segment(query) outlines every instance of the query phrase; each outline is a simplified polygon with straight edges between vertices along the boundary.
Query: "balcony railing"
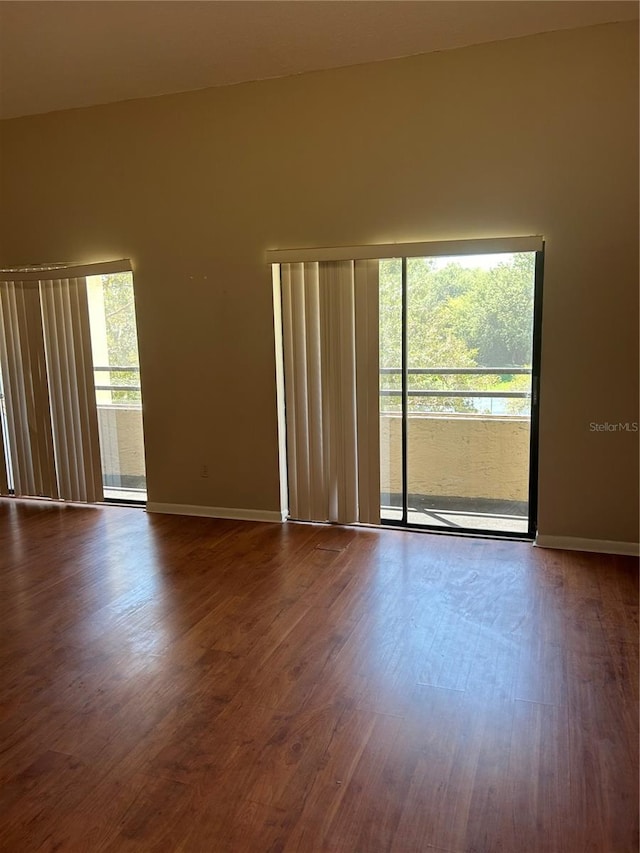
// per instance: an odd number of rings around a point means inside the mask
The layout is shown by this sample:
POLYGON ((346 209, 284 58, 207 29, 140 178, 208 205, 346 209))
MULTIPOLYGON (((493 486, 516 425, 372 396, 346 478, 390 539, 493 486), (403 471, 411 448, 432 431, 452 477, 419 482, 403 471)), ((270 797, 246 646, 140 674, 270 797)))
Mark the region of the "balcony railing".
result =
MULTIPOLYGON (((98 385, 94 386, 96 391, 110 391, 114 392, 129 391, 140 393, 141 387, 138 380, 138 384, 118 384, 98 385)), ((139 367, 131 366, 94 366, 94 372, 125 373, 133 374, 139 376, 139 367)))
POLYGON ((381 367, 380 412, 380 483, 384 518, 396 518, 402 501, 403 477, 407 478, 408 513, 412 523, 454 527, 465 526, 526 532, 527 518, 531 388, 529 380, 521 379, 518 387, 500 385, 516 377, 532 377, 530 367, 413 367, 406 370, 406 428, 399 403, 404 394, 403 389, 383 386, 397 383, 403 372, 399 367, 381 367), (403 475, 403 453, 407 456, 409 466, 403 475), (442 387, 448 379, 454 387, 442 387), (390 400, 391 405, 384 407, 383 400, 390 400))
MULTIPOLYGON (((472 404, 470 410, 458 413, 496 416, 513 415, 521 417, 529 413, 521 410, 527 406, 521 403, 518 407, 521 411, 509 412, 505 409, 506 400, 527 400, 532 398, 531 389, 519 390, 514 389, 504 390, 475 387, 467 388, 421 388, 409 387, 406 392, 408 398, 424 398, 426 404, 414 403, 407 414, 443 414, 443 400, 450 400, 451 414, 455 414, 454 408, 456 399, 478 401, 477 406, 472 404), (438 406, 429 407, 428 399, 441 400, 438 406), (489 409, 485 403, 480 406, 481 401, 489 402, 489 409), (498 411, 494 412, 493 400, 498 411)), ((407 377, 428 376, 436 378, 452 376, 487 376, 499 377, 520 375, 531 376, 531 369, 524 367, 502 367, 486 368, 482 367, 446 368, 407 368, 407 377)), ((391 398, 400 399, 404 396, 401 388, 382 388, 379 392, 381 398, 391 398)), ((402 369, 395 367, 382 367, 379 372, 381 377, 402 375, 402 369)))
POLYGON ((135 366, 109 365, 96 365, 93 369, 97 374, 108 373, 110 381, 96 384, 98 422, 100 437, 102 469, 106 496, 112 498, 145 499, 146 480, 139 375, 139 368, 135 366), (115 375, 124 379, 122 383, 112 381, 115 375))
MULTIPOLYGON (((461 397, 466 398, 473 397, 480 398, 485 397, 522 399, 531 397, 531 391, 503 391, 480 389, 407 389, 407 395, 414 397, 461 397)), ((430 375, 434 376, 461 375, 482 375, 486 376, 523 375, 531 375, 531 368, 407 368, 407 375, 430 375)), ((402 375, 402 368, 384 367, 379 370, 380 375, 402 375)), ((399 389, 380 389, 380 396, 400 397, 403 392, 399 389)))

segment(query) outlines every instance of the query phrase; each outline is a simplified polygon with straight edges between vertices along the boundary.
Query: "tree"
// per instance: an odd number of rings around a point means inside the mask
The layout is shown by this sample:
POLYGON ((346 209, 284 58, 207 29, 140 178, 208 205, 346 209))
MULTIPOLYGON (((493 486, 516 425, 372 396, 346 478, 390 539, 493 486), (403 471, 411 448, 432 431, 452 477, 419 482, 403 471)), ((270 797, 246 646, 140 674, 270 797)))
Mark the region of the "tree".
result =
MULTIPOLYGON (((531 253, 512 255, 491 269, 464 266, 456 260, 439 267, 433 259, 416 258, 407 260, 407 334, 409 368, 442 368, 530 366, 531 358, 534 259, 531 253)), ((527 376, 470 375, 460 374, 449 376, 409 374, 410 390, 470 390, 470 397, 409 397, 409 411, 477 411, 483 407, 473 400, 473 391, 494 389, 498 383, 525 388, 530 383, 527 376)), ((399 368, 402 362, 401 304, 401 260, 393 260, 380 262, 380 366, 399 368)), ((400 390, 400 374, 382 375, 381 388, 400 390)), ((401 397, 385 397, 385 408, 392 411, 401 409, 401 397)), ((522 411, 522 404, 509 402, 509 410, 522 411)))
MULTIPOLYGON (((460 368, 477 366, 476 353, 462 338, 454 322, 456 317, 447 312, 446 306, 468 286, 468 276, 453 276, 450 271, 442 276, 431 259, 409 259, 407 266, 407 286, 408 290, 407 319, 408 368, 460 368)), ((402 362, 402 313, 401 262, 395 259, 380 262, 380 365, 400 369, 402 362)), ((485 377, 460 374, 456 375, 409 374, 409 388, 414 391, 479 390, 487 384, 485 377)), ((408 405, 410 411, 433 411, 456 412, 473 411, 470 397, 410 397, 408 405)), ((400 391, 401 375, 397 373, 381 377, 383 389, 400 391)), ((385 408, 389 411, 400 411, 402 399, 395 397, 385 397, 385 408)))
MULTIPOLYGON (((109 365, 136 368, 135 371, 127 372, 112 371, 111 378, 111 385, 139 385, 139 374, 137 370, 139 366, 136 323, 132 278, 130 273, 112 273, 101 276, 103 292, 109 365)), ((128 391, 112 392, 114 402, 140 402, 140 391, 128 391)))
POLYGON ((449 302, 448 309, 453 315, 451 321, 468 345, 477 350, 479 365, 489 367, 521 366, 530 365, 533 315, 533 295, 534 257, 533 253, 518 253, 510 261, 501 263, 489 270, 479 270, 468 288, 449 302))

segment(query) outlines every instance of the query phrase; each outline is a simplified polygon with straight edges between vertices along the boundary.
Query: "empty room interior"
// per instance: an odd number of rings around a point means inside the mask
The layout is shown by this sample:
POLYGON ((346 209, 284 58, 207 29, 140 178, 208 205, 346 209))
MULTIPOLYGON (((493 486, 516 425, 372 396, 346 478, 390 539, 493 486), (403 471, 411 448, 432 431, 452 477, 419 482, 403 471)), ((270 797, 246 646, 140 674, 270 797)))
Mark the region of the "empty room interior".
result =
POLYGON ((0 0, 0 837, 1 851, 183 851, 187 853, 519 853, 631 853, 638 850, 639 261, 638 2, 267 0, 240 2, 19 2, 0 0))

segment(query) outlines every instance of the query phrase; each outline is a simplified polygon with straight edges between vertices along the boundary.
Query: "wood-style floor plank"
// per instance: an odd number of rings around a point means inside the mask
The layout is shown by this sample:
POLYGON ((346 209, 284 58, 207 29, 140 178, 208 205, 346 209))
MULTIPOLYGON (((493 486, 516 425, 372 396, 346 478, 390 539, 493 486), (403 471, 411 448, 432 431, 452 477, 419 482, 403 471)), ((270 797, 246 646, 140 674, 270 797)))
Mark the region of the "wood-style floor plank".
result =
POLYGON ((630 558, 541 550, 524 543, 437 536, 399 531, 154 516, 137 509, 83 507, 4 499, 0 501, 0 849, 5 853, 40 851, 157 851, 161 853, 438 853, 635 853, 638 847, 638 562, 630 558))

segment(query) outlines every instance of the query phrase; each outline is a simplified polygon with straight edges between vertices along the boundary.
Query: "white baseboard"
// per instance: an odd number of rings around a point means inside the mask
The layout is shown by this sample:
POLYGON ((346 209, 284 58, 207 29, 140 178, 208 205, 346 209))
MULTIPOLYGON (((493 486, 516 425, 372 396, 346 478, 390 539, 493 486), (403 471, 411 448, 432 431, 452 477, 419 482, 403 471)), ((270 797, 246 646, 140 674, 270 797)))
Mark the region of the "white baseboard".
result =
POLYGON ((534 543, 538 547, 593 552, 608 554, 636 556, 640 555, 640 547, 639 543, 569 537, 546 535, 538 535, 534 543))
POLYGON ((202 506, 198 505, 188 505, 151 502, 147 502, 147 512, 225 519, 255 521, 276 522, 280 523, 286 520, 285 514, 277 511, 202 506))

